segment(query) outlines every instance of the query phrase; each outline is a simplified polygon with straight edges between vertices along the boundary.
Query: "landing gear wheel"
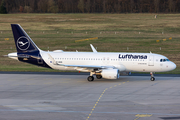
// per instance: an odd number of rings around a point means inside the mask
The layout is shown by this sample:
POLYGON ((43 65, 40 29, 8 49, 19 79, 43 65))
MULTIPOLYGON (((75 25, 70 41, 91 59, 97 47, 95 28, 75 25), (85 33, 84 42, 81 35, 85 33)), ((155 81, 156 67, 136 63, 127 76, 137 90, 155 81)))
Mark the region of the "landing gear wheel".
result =
POLYGON ((96 75, 97 80, 98 79, 101 79, 103 77, 100 75, 96 75))
POLYGON ((154 72, 150 72, 151 78, 150 80, 153 81, 155 80, 153 73, 154 72))
POLYGON ((153 81, 156 79, 153 77, 152 76, 150 80, 153 81))
POLYGON ((94 80, 94 77, 92 76, 90 76, 86 79, 90 82, 94 80))

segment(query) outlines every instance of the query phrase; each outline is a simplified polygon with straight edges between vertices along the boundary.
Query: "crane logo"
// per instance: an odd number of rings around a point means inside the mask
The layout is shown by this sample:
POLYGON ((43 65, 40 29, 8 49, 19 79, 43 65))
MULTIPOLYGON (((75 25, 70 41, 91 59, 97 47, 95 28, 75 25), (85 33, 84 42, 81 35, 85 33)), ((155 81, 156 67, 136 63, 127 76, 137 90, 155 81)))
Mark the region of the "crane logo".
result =
POLYGON ((17 47, 21 50, 27 50, 29 48, 30 44, 29 39, 27 37, 23 36, 19 38, 18 37, 17 43, 17 47))

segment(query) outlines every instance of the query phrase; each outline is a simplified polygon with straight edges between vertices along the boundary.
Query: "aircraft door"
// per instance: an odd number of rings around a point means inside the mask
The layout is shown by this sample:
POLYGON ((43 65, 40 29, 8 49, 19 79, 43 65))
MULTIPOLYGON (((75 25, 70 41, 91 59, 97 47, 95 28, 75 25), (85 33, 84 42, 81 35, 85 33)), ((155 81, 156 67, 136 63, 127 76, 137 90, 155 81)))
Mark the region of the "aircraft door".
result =
POLYGON ((41 56, 40 55, 39 53, 38 56, 38 60, 37 58, 38 64, 43 64, 43 61, 41 56))
POLYGON ((154 66, 154 56, 149 56, 148 65, 150 66, 154 66))

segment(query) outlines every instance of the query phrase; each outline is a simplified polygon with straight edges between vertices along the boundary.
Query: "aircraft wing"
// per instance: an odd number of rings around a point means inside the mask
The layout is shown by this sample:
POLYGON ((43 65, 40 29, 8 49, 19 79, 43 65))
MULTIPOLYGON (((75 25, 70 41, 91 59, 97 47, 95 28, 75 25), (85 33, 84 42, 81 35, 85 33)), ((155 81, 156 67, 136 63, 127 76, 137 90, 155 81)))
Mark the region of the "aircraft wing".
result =
POLYGON ((89 71, 87 72, 94 71, 98 71, 102 69, 112 68, 113 70, 114 66, 105 66, 91 65, 72 65, 60 64, 56 64, 58 65, 66 67, 72 67, 77 70, 80 71, 89 71))
POLYGON ((114 68, 114 66, 105 66, 91 65, 69 65, 63 64, 59 64, 57 65, 68 67, 74 67, 85 68, 89 69, 87 68, 92 69, 103 69, 110 68, 114 68))

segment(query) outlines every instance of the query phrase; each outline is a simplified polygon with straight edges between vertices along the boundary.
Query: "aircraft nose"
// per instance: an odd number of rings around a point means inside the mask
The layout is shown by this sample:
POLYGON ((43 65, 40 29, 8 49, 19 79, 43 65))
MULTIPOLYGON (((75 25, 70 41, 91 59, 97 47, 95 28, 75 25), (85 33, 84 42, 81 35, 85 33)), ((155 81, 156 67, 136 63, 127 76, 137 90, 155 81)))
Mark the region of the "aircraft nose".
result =
POLYGON ((170 68, 172 70, 174 70, 176 68, 176 64, 172 62, 171 61, 170 68))

